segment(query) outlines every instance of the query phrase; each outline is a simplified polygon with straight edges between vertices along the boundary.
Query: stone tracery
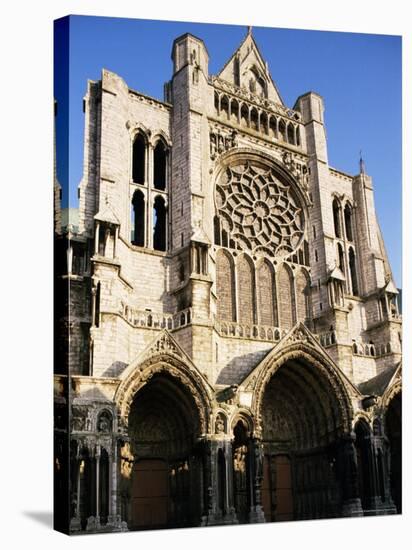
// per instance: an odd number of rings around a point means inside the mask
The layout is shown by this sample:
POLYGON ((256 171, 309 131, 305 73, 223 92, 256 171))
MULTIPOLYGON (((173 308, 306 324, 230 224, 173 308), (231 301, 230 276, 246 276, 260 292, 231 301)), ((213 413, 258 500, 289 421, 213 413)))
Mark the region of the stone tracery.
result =
POLYGON ((233 164, 226 169, 216 186, 216 205, 222 228, 229 236, 229 242, 236 248, 250 251, 254 254, 275 257, 286 257, 295 251, 302 242, 304 234, 304 218, 302 208, 299 200, 291 185, 280 180, 274 170, 258 162, 247 160, 233 164))

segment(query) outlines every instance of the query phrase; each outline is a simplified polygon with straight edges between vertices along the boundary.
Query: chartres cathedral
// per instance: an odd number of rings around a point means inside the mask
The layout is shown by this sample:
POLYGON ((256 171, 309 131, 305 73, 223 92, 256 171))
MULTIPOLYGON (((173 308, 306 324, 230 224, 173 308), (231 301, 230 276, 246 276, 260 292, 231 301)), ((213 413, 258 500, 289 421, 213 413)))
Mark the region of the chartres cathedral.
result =
POLYGON ((401 513, 401 389, 402 323, 398 296, 375 211, 373 184, 361 160, 359 173, 352 176, 329 165, 322 96, 310 91, 298 97, 293 107, 286 106, 250 31, 218 75, 209 75, 207 46, 201 39, 188 33, 175 39, 172 47, 173 77, 165 84, 163 101, 130 89, 121 76, 103 69, 100 81, 88 81, 85 98, 84 173, 78 190, 79 208, 68 212, 60 208, 59 183, 55 180, 56 288, 55 448, 55 489, 60 508, 55 525, 71 533, 265 522, 401 513))

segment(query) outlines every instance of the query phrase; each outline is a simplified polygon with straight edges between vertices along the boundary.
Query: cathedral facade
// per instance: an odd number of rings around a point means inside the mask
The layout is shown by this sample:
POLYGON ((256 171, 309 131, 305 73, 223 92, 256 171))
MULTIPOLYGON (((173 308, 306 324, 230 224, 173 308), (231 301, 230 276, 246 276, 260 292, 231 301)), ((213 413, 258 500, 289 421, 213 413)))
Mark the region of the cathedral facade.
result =
POLYGON ((218 75, 209 75, 207 49, 202 40, 188 33, 175 39, 172 49, 173 73, 161 101, 132 90, 120 76, 103 69, 100 81, 88 81, 85 99, 84 175, 79 188, 79 211, 60 211, 58 182, 55 186, 56 280, 56 335, 55 403, 56 497, 66 494, 56 525, 70 533, 263 522, 401 513, 401 319, 398 296, 375 212, 372 180, 361 161, 359 175, 349 175, 329 165, 321 96, 311 91, 299 97, 292 109, 285 105, 250 30, 218 75))

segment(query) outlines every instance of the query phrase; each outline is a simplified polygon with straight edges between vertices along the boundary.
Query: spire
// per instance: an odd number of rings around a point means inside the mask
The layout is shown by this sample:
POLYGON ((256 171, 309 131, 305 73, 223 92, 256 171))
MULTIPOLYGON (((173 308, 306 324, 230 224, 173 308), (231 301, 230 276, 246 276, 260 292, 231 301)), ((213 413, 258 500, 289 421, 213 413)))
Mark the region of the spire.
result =
POLYGON ((360 150, 360 158, 359 162, 360 166, 360 174, 365 174, 365 163, 362 157, 362 150, 360 150))
POLYGON ((247 31, 247 35, 252 35, 252 26, 248 26, 247 29, 248 29, 247 31))

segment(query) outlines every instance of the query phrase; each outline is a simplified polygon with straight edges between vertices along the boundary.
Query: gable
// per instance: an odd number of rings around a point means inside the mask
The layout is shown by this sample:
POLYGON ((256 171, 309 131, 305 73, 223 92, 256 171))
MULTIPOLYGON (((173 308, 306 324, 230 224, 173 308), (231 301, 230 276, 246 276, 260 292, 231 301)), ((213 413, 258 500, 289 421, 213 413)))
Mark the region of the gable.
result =
POLYGON ((218 75, 219 78, 231 84, 244 89, 253 95, 265 98, 283 105, 283 102, 277 89, 270 75, 267 64, 264 60, 254 39, 250 30, 241 44, 226 64, 218 75))

